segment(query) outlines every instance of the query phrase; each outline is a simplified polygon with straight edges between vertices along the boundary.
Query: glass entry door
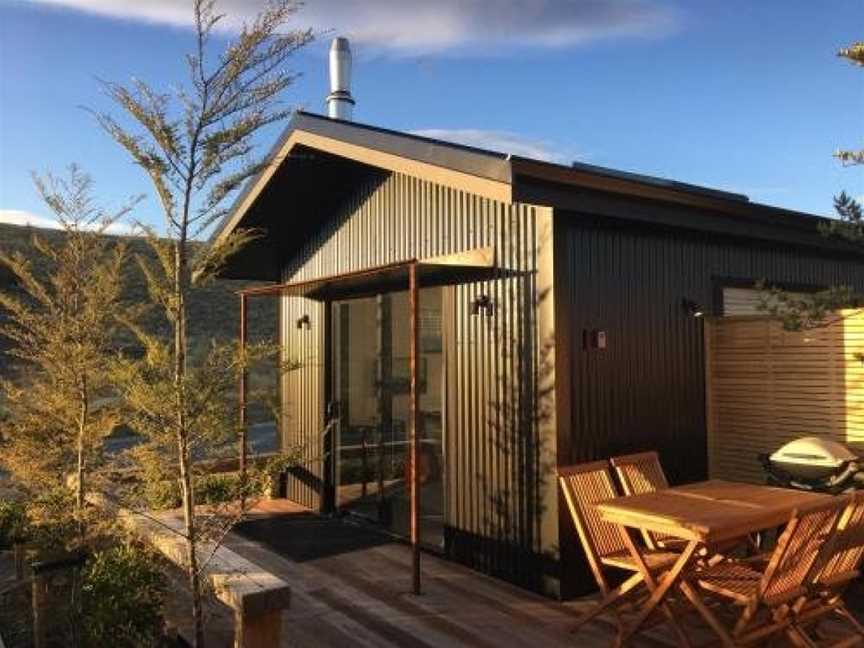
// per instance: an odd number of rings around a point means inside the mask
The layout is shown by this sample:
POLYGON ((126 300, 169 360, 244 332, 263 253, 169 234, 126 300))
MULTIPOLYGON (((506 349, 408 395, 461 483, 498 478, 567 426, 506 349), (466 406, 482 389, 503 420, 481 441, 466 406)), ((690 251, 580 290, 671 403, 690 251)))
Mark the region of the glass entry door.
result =
MULTIPOLYGON (((407 292, 397 292, 333 303, 333 359, 334 393, 338 402, 339 422, 336 438, 336 485, 337 506, 344 512, 361 516, 398 535, 408 537, 410 528, 409 482, 410 400, 409 301, 407 292)), ((420 483, 420 541, 427 546, 443 548, 443 399, 442 288, 420 289, 418 376, 420 450, 418 464, 420 483)))

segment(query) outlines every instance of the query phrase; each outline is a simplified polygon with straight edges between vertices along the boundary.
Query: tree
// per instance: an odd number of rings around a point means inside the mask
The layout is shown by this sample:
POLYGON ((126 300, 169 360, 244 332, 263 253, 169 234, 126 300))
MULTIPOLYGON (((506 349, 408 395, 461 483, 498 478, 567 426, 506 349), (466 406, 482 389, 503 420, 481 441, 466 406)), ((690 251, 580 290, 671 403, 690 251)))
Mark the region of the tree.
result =
POLYGON ((188 78, 185 84, 164 93, 137 79, 128 86, 102 81, 103 90, 121 108, 130 124, 128 128, 108 113, 95 113, 99 124, 147 174, 159 199, 169 241, 150 236, 159 262, 155 265, 142 263, 153 300, 161 307, 172 328, 172 342, 167 347, 143 333, 149 347, 145 365, 127 375, 125 392, 142 421, 148 421, 150 431, 164 425, 171 434, 181 493, 187 552, 187 575, 191 591, 196 645, 203 645, 201 591, 196 544, 199 540, 194 508, 193 446, 209 438, 207 424, 223 420, 227 413, 215 411, 221 406, 195 397, 208 384, 206 362, 224 363, 225 353, 215 348, 199 370, 191 370, 187 336, 187 299, 193 287, 193 273, 199 282, 213 276, 226 258, 250 239, 250 232, 240 232, 205 250, 202 256, 193 259, 190 242, 204 233, 227 213, 226 200, 248 179, 264 169, 266 163, 253 157, 253 138, 263 127, 285 119, 291 112, 281 104, 281 96, 297 77, 283 68, 290 56, 313 39, 310 30, 283 30, 296 9, 294 0, 272 0, 253 21, 246 23, 226 49, 213 58, 211 37, 224 16, 216 12, 214 0, 194 0, 195 50, 187 56, 188 78))
POLYGON ((111 431, 115 417, 108 385, 108 365, 117 342, 118 316, 123 309, 122 294, 126 247, 122 241, 105 236, 107 229, 130 211, 136 200, 112 214, 96 206, 91 198, 91 178, 73 164, 67 179, 33 176, 39 193, 61 224, 64 234, 55 245, 34 234, 33 243, 42 258, 32 260, 19 253, 0 252, 0 263, 12 272, 24 294, 0 293, 0 306, 8 312, 8 321, 0 326, 0 333, 14 344, 8 353, 19 360, 17 380, 4 379, 2 385, 9 413, 0 458, 19 484, 36 497, 65 489, 65 476, 75 473, 75 517, 83 533, 86 475, 103 436, 111 431))
MULTIPOLYGON (((850 286, 837 286, 811 295, 801 296, 790 294, 778 288, 768 286, 761 283, 760 310, 783 322, 784 327, 790 330, 796 330, 821 326, 828 322, 828 315, 833 311, 849 307, 858 307, 860 299, 850 286)), ((838 218, 822 225, 820 230, 824 236, 835 236, 864 247, 864 211, 861 204, 842 190, 834 199, 834 207, 838 218)), ((864 42, 857 42, 839 51, 837 55, 857 66, 864 67, 864 42)), ((856 150, 840 149, 833 154, 844 166, 864 165, 864 147, 856 150)))

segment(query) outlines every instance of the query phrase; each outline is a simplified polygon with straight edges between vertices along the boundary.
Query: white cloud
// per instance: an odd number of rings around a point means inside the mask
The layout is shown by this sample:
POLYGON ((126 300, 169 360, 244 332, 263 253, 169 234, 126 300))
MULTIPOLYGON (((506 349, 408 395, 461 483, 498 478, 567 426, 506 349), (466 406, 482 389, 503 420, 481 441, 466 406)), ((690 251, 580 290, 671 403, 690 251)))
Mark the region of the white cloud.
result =
MULTIPOLYGON (((567 47, 598 39, 619 36, 654 36, 666 34, 676 27, 679 18, 666 0, 426 0, 307 0, 294 19, 297 25, 347 36, 360 44, 400 53, 430 53, 456 49, 467 49, 494 54, 505 48, 520 46, 548 48, 567 47)), ((190 24, 191 13, 188 0, 29 0, 33 2, 75 9, 112 17, 186 26, 190 24)), ((220 0, 218 10, 228 16, 226 25, 232 27, 249 18, 264 5, 264 0, 220 0)))
POLYGON ((562 164, 569 164, 577 159, 586 160, 586 155, 558 147, 543 140, 529 138, 513 132, 477 129, 419 129, 408 132, 416 135, 499 152, 512 154, 518 156, 562 164))
MULTIPOLYGON (((56 219, 40 216, 24 210, 4 209, 0 209, 0 223, 49 229, 62 229, 60 222, 56 219)), ((106 233, 117 235, 137 235, 141 233, 135 225, 120 222, 116 222, 108 226, 106 233)))
POLYGON ((23 210, 0 209, 0 223, 4 223, 23 226, 28 226, 52 229, 60 229, 60 224, 57 220, 42 217, 23 210))

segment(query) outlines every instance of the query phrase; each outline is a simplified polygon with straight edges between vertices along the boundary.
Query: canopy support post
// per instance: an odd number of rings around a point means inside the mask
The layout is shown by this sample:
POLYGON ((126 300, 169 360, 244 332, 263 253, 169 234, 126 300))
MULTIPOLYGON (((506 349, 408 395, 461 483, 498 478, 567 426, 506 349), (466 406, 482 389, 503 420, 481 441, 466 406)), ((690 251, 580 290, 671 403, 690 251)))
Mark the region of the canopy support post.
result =
POLYGON ((420 419, 418 387, 419 349, 419 296, 417 263, 413 262, 409 267, 410 349, 410 457, 410 537, 412 552, 412 590, 415 595, 421 594, 420 570, 419 527, 419 473, 418 465, 419 455, 419 423, 420 419))
POLYGON ((239 422, 239 447, 240 493, 241 510, 245 509, 247 472, 247 402, 248 372, 246 368, 247 324, 247 296, 244 292, 240 296, 239 348, 240 360, 242 364, 238 388, 239 422))

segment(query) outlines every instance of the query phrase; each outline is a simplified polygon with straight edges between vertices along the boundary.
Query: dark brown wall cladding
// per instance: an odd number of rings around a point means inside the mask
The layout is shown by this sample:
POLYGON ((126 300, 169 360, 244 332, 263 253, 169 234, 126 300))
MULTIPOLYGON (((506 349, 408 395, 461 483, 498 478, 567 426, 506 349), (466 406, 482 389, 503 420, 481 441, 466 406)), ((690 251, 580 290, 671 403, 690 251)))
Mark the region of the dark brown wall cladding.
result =
MULTIPOLYGON (((473 566, 540 590, 557 544, 557 513, 549 503, 550 492, 554 498, 554 433, 541 434, 537 403, 544 362, 536 315, 537 209, 524 205, 508 205, 400 174, 392 174, 366 183, 333 214, 299 254, 287 260, 282 281, 298 281, 359 270, 393 262, 449 254, 480 247, 495 247, 497 264, 511 271, 508 277, 445 288, 450 320, 443 323, 446 362, 445 431, 445 552, 473 566), (471 316, 470 302, 483 293, 495 304, 494 317, 471 316)), ((286 447, 302 444, 306 463, 300 479, 291 480, 288 496, 308 506, 318 507, 323 466, 320 442, 328 377, 325 349, 326 306, 302 298, 282 297, 283 348, 302 365, 283 382, 283 402, 288 406, 283 432, 286 447), (310 328, 298 329, 293 323, 304 314, 310 315, 310 328)))
MULTIPOLYGON (((558 330, 569 333, 569 361, 559 360, 571 376, 558 372, 559 402, 569 402, 569 420, 560 421, 558 445, 559 463, 568 464, 649 449, 657 450, 673 484, 704 479, 707 475, 703 322, 686 314, 681 301, 688 298, 712 312, 719 308, 719 287, 725 284, 741 285, 760 279, 791 285, 826 286, 842 284, 864 288, 864 263, 778 244, 763 244, 750 240, 609 220, 556 210, 556 293, 561 301, 558 330), (606 332, 606 349, 590 348, 592 331, 606 332)), ((581 561, 574 548, 572 526, 563 514, 561 530, 565 564, 574 565, 581 561)))
POLYGON ((649 448, 658 450, 673 481, 702 479, 706 472, 704 405, 704 363, 702 321, 687 315, 681 301, 689 298, 711 311, 717 308, 717 286, 764 279, 780 284, 826 286, 842 284, 864 287, 864 263, 788 248, 779 244, 771 246, 706 234, 652 230, 642 227, 560 213, 560 230, 565 245, 555 281, 565 276, 569 319, 572 399, 569 444, 558 446, 561 462, 591 459, 649 448), (583 331, 606 331, 607 349, 584 349, 583 331))

